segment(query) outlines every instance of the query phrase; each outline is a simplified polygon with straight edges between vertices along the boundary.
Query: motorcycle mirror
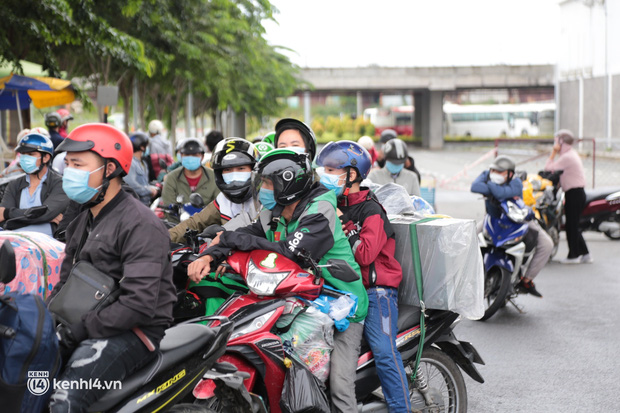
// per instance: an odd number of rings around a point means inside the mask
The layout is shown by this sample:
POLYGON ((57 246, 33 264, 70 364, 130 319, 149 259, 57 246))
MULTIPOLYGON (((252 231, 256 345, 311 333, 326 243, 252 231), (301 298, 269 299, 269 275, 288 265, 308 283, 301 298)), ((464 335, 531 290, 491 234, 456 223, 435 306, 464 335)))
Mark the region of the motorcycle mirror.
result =
POLYGON ((16 268, 15 253, 10 241, 6 239, 0 248, 0 282, 7 284, 15 278, 16 274, 16 268))
POLYGON ((48 206, 46 205, 41 205, 43 206, 39 206, 28 208, 24 213, 24 217, 28 219, 35 219, 40 217, 46 213, 48 212, 48 206))
POLYGON ((158 163, 160 167, 160 169, 165 170, 163 171, 167 170, 168 165, 167 164, 164 160, 160 158, 158 161, 158 163))
POLYGON ((178 195, 176 198, 176 202, 180 204, 183 204, 184 202, 184 196, 182 195, 178 195))
POLYGON ((192 193, 189 198, 190 203, 193 207, 203 209, 205 204, 204 201, 202 197, 199 193, 192 193))
POLYGON ((331 275, 340 280, 346 282, 352 282, 357 280, 360 278, 358 273, 351 267, 349 263, 344 260, 338 259, 331 259, 327 261, 327 267, 331 275))

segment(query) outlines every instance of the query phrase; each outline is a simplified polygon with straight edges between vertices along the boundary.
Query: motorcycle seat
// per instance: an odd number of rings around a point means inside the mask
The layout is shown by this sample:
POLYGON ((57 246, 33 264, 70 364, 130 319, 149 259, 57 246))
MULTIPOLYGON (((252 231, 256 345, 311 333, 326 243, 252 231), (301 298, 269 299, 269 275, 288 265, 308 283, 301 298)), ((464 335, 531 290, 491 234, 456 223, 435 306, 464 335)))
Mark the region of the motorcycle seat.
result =
POLYGON ((398 333, 415 326, 420 324, 420 320, 421 311, 420 307, 400 304, 398 307, 398 316, 397 325, 398 333))
POLYGON ((609 195, 615 192, 620 191, 620 187, 605 187, 589 190, 585 190, 586 200, 586 204, 598 200, 605 199, 609 195))
POLYGON ((153 379, 156 374, 168 370, 193 354, 205 349, 216 337, 216 329, 200 324, 183 324, 167 329, 154 358, 148 364, 126 379, 122 381, 122 388, 118 390, 110 390, 87 410, 94 412, 107 411, 131 395, 144 385, 153 379))

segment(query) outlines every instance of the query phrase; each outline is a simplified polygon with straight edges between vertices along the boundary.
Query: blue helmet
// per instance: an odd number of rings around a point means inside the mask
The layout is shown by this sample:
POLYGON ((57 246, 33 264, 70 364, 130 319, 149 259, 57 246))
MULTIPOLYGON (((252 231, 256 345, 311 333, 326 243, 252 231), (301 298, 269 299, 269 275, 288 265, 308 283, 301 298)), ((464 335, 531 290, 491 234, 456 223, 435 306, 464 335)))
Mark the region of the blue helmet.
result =
POLYGON ((52 142, 49 137, 39 133, 34 133, 30 132, 21 139, 15 149, 15 152, 22 153, 38 152, 51 154, 49 155, 54 156, 54 147, 52 142))
POLYGON ((371 157, 367 150, 357 143, 352 141, 343 140, 329 142, 321 151, 316 161, 317 166, 328 167, 336 169, 342 169, 348 167, 352 167, 356 169, 360 177, 360 181, 366 178, 370 171, 372 164, 371 157))

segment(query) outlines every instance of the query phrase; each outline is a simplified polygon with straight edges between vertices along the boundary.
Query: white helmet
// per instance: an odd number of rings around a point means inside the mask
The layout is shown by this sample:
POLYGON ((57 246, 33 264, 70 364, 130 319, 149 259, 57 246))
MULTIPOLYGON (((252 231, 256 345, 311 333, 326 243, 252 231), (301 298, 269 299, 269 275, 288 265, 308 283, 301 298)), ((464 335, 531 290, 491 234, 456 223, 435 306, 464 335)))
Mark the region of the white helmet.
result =
POLYGON ((374 142, 372 138, 368 136, 363 136, 358 139, 358 144, 359 144, 367 150, 370 151, 371 148, 374 147, 374 142))
POLYGON ((155 135, 155 134, 159 134, 163 132, 164 127, 163 123, 159 120, 155 119, 156 120, 153 120, 149 123, 148 128, 149 133, 155 135))

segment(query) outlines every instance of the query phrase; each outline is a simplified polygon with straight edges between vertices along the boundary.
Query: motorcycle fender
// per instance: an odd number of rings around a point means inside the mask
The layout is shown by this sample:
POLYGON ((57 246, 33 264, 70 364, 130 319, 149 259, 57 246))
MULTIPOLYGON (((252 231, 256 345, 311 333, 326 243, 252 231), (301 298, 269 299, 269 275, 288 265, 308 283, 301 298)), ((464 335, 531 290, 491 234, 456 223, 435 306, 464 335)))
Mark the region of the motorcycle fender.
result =
MULTIPOLYGON (((245 379, 244 384, 247 390, 250 391, 253 387, 255 382, 257 370, 244 359, 232 354, 226 354, 218 359, 218 362, 227 362, 233 364, 240 371, 246 372, 250 374, 249 378, 245 379)), ((214 397, 216 385, 214 381, 211 377, 211 374, 216 374, 218 373, 208 372, 196 386, 193 391, 193 395, 197 399, 205 400, 214 397)))
POLYGON ((502 251, 495 249, 485 254, 484 258, 484 262, 485 272, 490 270, 494 266, 500 267, 506 269, 510 273, 512 273, 514 269, 512 262, 506 256, 502 251))
POLYGON ((443 351, 455 361, 459 367, 473 379, 480 383, 484 383, 484 380, 474 364, 475 363, 484 365, 485 364, 478 352, 471 343, 455 340, 445 341, 435 343, 443 351))

